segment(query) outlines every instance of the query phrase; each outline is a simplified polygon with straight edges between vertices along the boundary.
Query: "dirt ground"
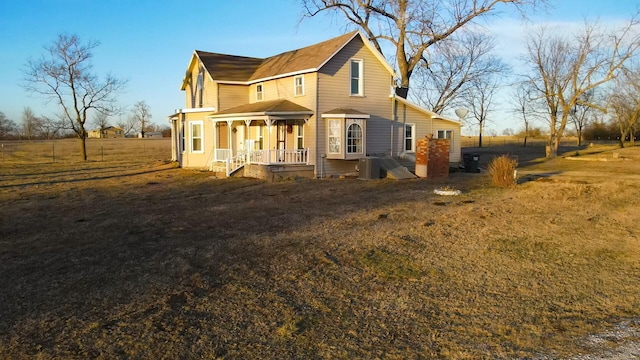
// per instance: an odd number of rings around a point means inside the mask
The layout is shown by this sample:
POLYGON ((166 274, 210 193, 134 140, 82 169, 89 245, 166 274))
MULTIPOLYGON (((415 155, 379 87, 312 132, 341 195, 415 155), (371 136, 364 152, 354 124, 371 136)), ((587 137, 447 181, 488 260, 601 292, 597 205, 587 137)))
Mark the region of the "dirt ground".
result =
POLYGON ((519 156, 518 186, 504 189, 491 186, 487 174, 452 173, 448 179, 387 180, 327 179, 269 183, 253 179, 217 179, 208 172, 180 169, 165 161, 38 164, 0 163, 0 358, 169 358, 317 358, 444 359, 511 358, 624 359, 637 357, 640 323, 640 213, 636 203, 640 188, 640 148, 598 147, 565 154, 581 159, 541 160, 541 149, 501 148, 467 150, 481 153, 481 168, 495 155, 506 153, 519 156), (434 188, 459 188, 460 197, 435 196, 434 188))

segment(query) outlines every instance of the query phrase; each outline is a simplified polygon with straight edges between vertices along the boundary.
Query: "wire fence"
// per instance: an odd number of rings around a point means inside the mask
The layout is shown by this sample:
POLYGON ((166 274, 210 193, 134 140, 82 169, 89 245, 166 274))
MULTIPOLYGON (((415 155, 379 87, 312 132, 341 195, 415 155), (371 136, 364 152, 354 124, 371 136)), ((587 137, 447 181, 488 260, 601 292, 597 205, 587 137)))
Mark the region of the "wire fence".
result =
MULTIPOLYGON (((83 161, 81 153, 81 142, 77 139, 59 139, 57 140, 28 140, 0 141, 1 156, 0 161, 5 164, 32 164, 43 163, 76 162, 83 161)), ((115 162, 133 162, 163 160, 171 159, 171 144, 170 139, 86 139, 87 160, 92 161, 115 162)))
MULTIPOLYGON (((483 136, 482 141, 482 146, 485 147, 519 146, 524 146, 524 138, 521 138, 513 136, 483 136)), ((479 140, 477 136, 461 136, 461 145, 463 148, 474 147, 479 147, 479 140)), ((527 138, 526 146, 535 147, 545 147, 547 143, 547 138, 527 138)), ((560 146, 577 146, 577 138, 573 137, 566 137, 561 140, 560 146)))

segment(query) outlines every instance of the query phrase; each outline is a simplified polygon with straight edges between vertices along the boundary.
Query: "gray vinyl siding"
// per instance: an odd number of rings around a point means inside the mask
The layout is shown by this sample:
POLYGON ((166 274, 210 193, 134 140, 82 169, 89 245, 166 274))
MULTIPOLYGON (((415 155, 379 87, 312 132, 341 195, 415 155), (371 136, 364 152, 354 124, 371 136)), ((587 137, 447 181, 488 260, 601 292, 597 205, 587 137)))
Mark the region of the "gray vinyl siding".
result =
POLYGON ((429 135, 437 136, 437 130, 453 130, 453 150, 450 154, 450 162, 460 162, 460 126, 456 123, 444 120, 437 119, 433 119, 426 114, 402 103, 398 103, 396 110, 397 128, 394 128, 394 153, 399 153, 403 151, 404 133, 404 124, 414 124, 416 128, 415 139, 423 138, 429 135))
MULTIPOLYGON (((372 52, 364 45, 359 37, 356 37, 318 71, 318 96, 317 123, 318 139, 316 160, 319 165, 321 160, 320 155, 327 152, 327 120, 321 118, 321 114, 336 108, 351 108, 370 115, 366 125, 366 153, 372 155, 389 154, 390 150, 392 103, 389 97, 392 83, 392 75, 372 52), (350 96, 350 63, 351 59, 363 59, 363 96, 350 96)), ((357 161, 337 160, 325 160, 324 169, 325 175, 352 172, 357 161)), ((320 171, 316 166, 316 172, 320 171)))

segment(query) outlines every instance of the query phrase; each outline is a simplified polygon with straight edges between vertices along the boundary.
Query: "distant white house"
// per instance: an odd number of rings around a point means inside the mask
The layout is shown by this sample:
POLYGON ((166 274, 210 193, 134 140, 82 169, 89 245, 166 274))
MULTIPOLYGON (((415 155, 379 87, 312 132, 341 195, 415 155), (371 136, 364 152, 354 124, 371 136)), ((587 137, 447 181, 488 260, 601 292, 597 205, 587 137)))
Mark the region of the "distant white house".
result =
POLYGON ((142 133, 138 133, 137 136, 139 138, 155 139, 159 139, 163 138, 163 136, 162 132, 145 132, 143 137, 142 133))

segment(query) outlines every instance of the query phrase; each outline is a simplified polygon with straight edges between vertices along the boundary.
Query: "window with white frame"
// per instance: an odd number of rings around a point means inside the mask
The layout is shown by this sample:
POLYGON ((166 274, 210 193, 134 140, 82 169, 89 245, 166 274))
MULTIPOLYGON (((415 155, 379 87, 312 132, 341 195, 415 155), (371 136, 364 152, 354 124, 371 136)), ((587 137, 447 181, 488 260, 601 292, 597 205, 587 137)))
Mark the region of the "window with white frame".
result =
POLYGON ((191 153, 204 153, 203 134, 203 121, 194 121, 190 123, 190 137, 191 153))
POLYGON ((342 118, 338 117, 334 118, 326 117, 327 121, 327 159, 334 159, 353 160, 358 159, 365 155, 366 151, 366 120, 368 117, 357 118, 359 117, 352 118, 346 117, 342 118))
POLYGON ((305 94, 304 81, 304 75, 299 75, 294 77, 294 96, 302 96, 305 94))
POLYGON ((362 127, 357 123, 349 123, 348 126, 346 135, 347 143, 347 149, 346 154, 363 154, 363 134, 362 127))
POLYGON ((453 152, 453 131, 451 130, 438 130, 437 133, 437 138, 440 139, 449 139, 450 151, 451 152, 453 152))
POLYGON ((415 124, 405 124, 404 144, 404 151, 407 152, 415 152, 415 124))
POLYGON ((256 85, 256 101, 263 101, 264 99, 264 93, 263 84, 261 83, 256 85))
POLYGON ((350 94, 353 96, 363 96, 363 60, 359 59, 352 59, 350 62, 350 94))
POLYGON ((303 149, 304 147, 303 137, 304 133, 304 128, 302 124, 298 124, 297 126, 296 135, 296 143, 297 149, 303 149))
POLYGON ((342 154, 341 147, 341 132, 342 126, 341 128, 342 119, 329 119, 328 122, 329 129, 328 130, 328 154, 342 154))

